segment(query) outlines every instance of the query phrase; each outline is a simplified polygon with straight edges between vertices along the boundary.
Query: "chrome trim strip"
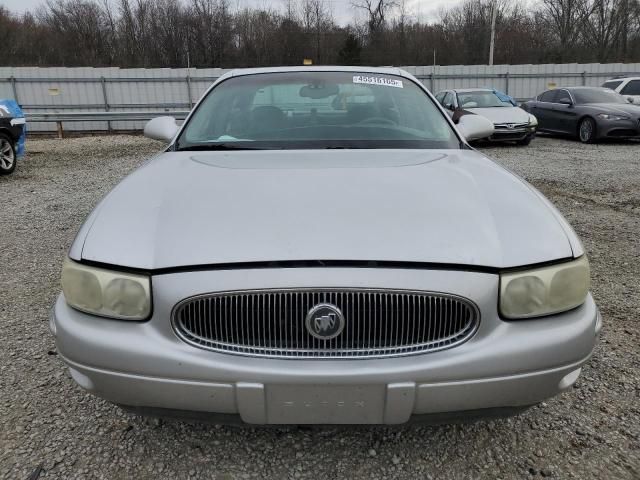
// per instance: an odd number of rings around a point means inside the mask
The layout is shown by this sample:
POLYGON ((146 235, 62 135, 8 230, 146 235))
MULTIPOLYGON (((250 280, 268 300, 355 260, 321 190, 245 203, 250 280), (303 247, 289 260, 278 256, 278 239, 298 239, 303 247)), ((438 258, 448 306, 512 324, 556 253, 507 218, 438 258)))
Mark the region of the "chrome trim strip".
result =
MULTIPOLYGON (((341 359, 367 359, 396 357, 430 353, 455 347, 469 340, 479 328, 481 317, 480 311, 476 304, 467 298, 443 292, 412 290, 341 287, 291 288, 225 291, 199 294, 183 299, 174 306, 171 313, 171 324, 176 336, 189 345, 212 352, 262 358, 322 360, 341 359), (296 337, 294 343, 298 348, 283 348, 282 334, 291 342, 283 328, 279 329, 279 345, 269 346, 265 339, 278 332, 276 314, 283 310, 286 319, 291 320, 289 302, 301 300, 299 306, 326 303, 328 294, 345 297, 344 314, 357 317, 367 311, 360 308, 358 298, 348 304, 349 294, 355 293, 373 295, 373 300, 369 300, 369 320, 373 311, 374 327, 369 332, 368 338, 356 335, 356 328, 361 322, 350 322, 343 331, 349 334, 351 342, 347 349, 340 347, 335 339, 321 340, 315 338, 303 348, 304 332, 299 328, 300 338, 296 337), (177 315, 184 306, 195 316, 195 302, 206 300, 207 305, 206 312, 198 316, 200 331, 214 333, 217 338, 218 324, 211 321, 211 302, 221 314, 231 301, 245 303, 251 301, 254 306, 258 295, 266 295, 264 302, 265 308, 260 309, 263 324, 267 332, 266 336, 253 336, 247 344, 234 343, 234 338, 225 342, 197 335, 193 332, 186 332, 177 315), (432 335, 438 335, 434 340, 413 344, 402 344, 404 340, 409 338, 409 330, 415 331, 415 325, 401 321, 397 307, 398 303, 405 300, 405 296, 412 296, 413 302, 418 299, 418 318, 410 321, 420 321, 421 303, 424 303, 424 314, 440 312, 434 321, 422 321, 422 338, 428 338, 432 335), (387 340, 390 333, 395 332, 395 342, 375 347, 365 347, 365 341, 371 345, 371 334, 376 332, 378 316, 384 325, 384 333, 379 337, 387 340), (459 315, 462 304, 469 309, 470 315, 464 325, 459 315), (455 318, 454 332, 448 336, 444 333, 455 318), (283 305, 278 305, 274 294, 284 296, 283 305), (375 308, 384 301, 384 312, 377 313, 375 308), (451 300, 454 308, 446 309, 446 299, 451 300), (406 328, 406 332, 400 330, 399 325, 406 328), (395 327, 387 329, 391 322, 395 327), (379 299, 375 295, 385 295, 379 299), (389 302, 393 306, 389 312, 389 302)), ((230 319, 224 318, 225 326, 231 325, 230 319)), ((245 317, 240 315, 243 323, 245 317)), ((235 316, 239 313, 236 307, 235 316)), ((417 312, 413 309, 414 318, 417 312)))

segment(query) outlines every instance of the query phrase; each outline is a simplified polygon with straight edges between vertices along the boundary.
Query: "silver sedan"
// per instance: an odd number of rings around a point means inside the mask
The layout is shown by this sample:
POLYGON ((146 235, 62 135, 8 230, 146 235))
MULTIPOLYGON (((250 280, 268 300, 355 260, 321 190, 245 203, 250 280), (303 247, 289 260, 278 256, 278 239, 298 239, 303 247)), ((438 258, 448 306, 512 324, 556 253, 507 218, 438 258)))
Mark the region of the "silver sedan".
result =
POLYGON ((244 69, 223 76, 209 89, 180 128, 167 116, 151 120, 144 132, 168 143, 168 148, 122 181, 102 200, 81 228, 62 269, 62 291, 49 318, 59 351, 76 383, 91 393, 143 414, 199 417, 224 422, 238 419, 251 424, 398 424, 414 419, 429 421, 512 414, 571 388, 593 349, 602 321, 589 291, 589 265, 580 241, 562 216, 535 188, 469 146, 466 140, 491 135, 493 124, 480 116, 466 115, 455 126, 421 82, 402 70, 338 67, 244 69))
POLYGON ((483 116, 494 124, 495 131, 487 140, 494 142, 514 142, 520 145, 528 145, 535 136, 538 123, 536 117, 516 105, 512 98, 491 89, 473 88, 466 89, 445 90, 437 93, 435 97, 442 105, 455 122, 460 115, 467 114, 473 114, 483 116))

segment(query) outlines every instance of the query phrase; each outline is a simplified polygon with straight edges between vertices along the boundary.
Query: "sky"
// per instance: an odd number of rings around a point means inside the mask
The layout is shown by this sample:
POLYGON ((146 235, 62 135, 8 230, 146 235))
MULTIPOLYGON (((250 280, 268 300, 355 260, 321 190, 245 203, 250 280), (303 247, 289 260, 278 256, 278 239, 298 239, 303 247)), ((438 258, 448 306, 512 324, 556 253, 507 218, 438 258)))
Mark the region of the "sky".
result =
MULTIPOLYGON (((463 0, 406 0, 407 10, 415 17, 419 20, 426 22, 431 22, 437 20, 439 10, 446 6, 451 6, 460 2, 463 0)), ((339 24, 343 25, 347 23, 357 15, 363 15, 352 7, 352 0, 325 0, 332 8, 334 17, 339 24)), ((33 11, 44 4, 46 0, 0 0, 0 3, 14 13, 22 13, 29 10, 33 11)), ((231 0, 230 4, 242 7, 250 5, 262 7, 263 6, 269 6, 281 9, 284 5, 284 0, 231 0)))

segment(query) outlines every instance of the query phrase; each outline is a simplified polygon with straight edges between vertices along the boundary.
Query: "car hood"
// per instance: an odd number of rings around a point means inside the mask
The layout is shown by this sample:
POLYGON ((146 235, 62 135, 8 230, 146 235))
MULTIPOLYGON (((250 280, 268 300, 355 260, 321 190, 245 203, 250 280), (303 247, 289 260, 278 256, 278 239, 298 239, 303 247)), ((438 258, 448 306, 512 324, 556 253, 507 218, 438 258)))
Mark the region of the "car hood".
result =
POLYGON ((529 113, 518 107, 494 107, 490 108, 471 108, 465 109, 471 112, 485 117, 494 123, 527 123, 529 120, 529 113))
POLYGON ((640 106, 629 103, 625 104, 617 103, 593 103, 589 104, 584 104, 580 106, 589 107, 599 111, 599 112, 631 116, 633 118, 640 117, 640 106))
POLYGON ((199 265, 257 262, 315 260, 421 262, 504 268, 572 257, 572 251, 562 218, 539 193, 519 178, 473 150, 288 150, 280 151, 171 152, 158 155, 122 181, 104 198, 81 230, 74 245, 84 260, 148 270, 199 265))

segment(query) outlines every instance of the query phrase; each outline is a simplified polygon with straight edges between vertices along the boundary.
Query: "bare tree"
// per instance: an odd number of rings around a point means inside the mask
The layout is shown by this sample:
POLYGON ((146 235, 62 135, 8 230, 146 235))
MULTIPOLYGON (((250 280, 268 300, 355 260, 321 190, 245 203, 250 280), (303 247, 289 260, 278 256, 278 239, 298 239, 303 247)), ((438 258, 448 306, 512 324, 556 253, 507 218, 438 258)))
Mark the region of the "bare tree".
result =
POLYGON ((611 55, 616 47, 621 44, 624 44, 623 51, 626 50, 626 37, 628 34, 628 27, 630 14, 629 3, 625 0, 592 0, 590 3, 585 5, 586 13, 583 20, 582 32, 584 43, 596 52, 596 57, 599 62, 605 62, 611 55))
POLYGON ((333 23, 329 9, 324 0, 303 0, 302 5, 302 15, 303 27, 307 33, 313 35, 313 41, 315 48, 315 61, 319 64, 322 60, 322 40, 323 36, 330 28, 333 23))
POLYGON ((543 16, 548 23, 551 31, 559 42, 558 55, 560 62, 570 56, 581 34, 581 28, 585 20, 590 14, 590 8, 588 4, 588 0, 542 0, 541 5, 543 16))
POLYGON ((187 13, 189 29, 186 41, 188 51, 194 65, 207 65, 218 66, 223 65, 231 48, 233 33, 233 20, 229 10, 228 0, 191 0, 190 8, 187 13))
POLYGON ((388 16, 393 9, 398 6, 397 0, 354 0, 352 4, 353 7, 364 10, 368 16, 368 27, 369 35, 374 35, 380 31, 384 26, 388 16))
MULTIPOLYGON (((366 20, 339 27, 333 19, 329 0, 282 0, 281 9, 233 8, 234 0, 48 0, 46 6, 35 14, 15 15, 0 6, 0 65, 30 65, 154 67, 171 66, 223 67, 298 64, 305 58, 313 58, 315 63, 428 64, 434 62, 434 50, 439 64, 485 64, 488 47, 492 0, 468 0, 444 9, 436 23, 418 22, 403 0, 354 0, 353 6, 366 14, 366 20)), ((528 8, 518 0, 498 0, 495 58, 497 63, 533 63, 563 61, 640 61, 640 0, 537 0, 528 8)))

